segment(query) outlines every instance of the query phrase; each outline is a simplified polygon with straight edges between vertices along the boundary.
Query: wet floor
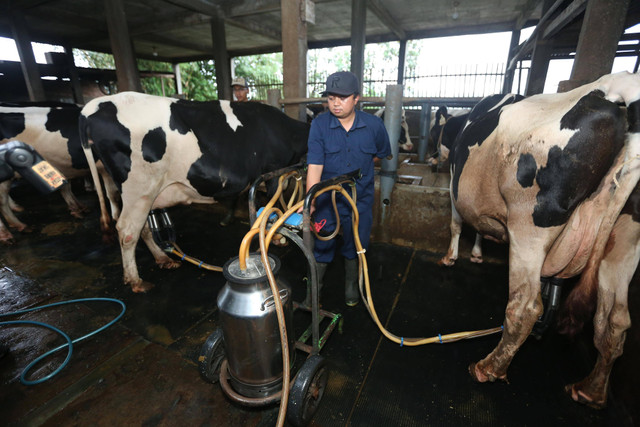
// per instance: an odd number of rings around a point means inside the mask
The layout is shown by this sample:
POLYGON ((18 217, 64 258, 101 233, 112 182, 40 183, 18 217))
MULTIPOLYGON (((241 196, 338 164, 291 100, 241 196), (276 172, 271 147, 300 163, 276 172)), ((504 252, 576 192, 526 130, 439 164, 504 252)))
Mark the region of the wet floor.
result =
MULTIPOLYGON (((222 275, 186 264, 174 271, 159 270, 143 244, 136 250, 140 275, 157 286, 146 294, 135 294, 123 284, 119 248, 101 243, 95 194, 76 189, 81 200, 93 209, 83 220, 70 218, 58 194, 38 198, 28 187, 14 188, 14 198, 28 209, 19 216, 36 230, 30 234, 17 233, 15 246, 0 249, 0 313, 71 299, 99 297, 117 298, 126 304, 125 317, 104 332, 75 344, 70 362, 58 375, 40 385, 26 386, 18 382, 23 369, 40 354, 64 342, 53 333, 40 327, 1 327, 0 342, 10 349, 0 360, 0 419, 7 425, 273 426, 277 419, 278 405, 251 409, 230 401, 216 384, 206 383, 198 373, 197 358, 205 338, 219 326, 215 299, 225 281, 222 275)), ((632 400, 612 396, 606 409, 599 411, 574 403, 563 392, 564 385, 581 379, 590 371, 595 355, 588 333, 574 342, 549 331, 542 340, 528 339, 517 355, 509 371, 509 383, 476 384, 467 373, 467 365, 484 357, 496 344, 500 336, 418 347, 401 347, 383 337, 362 305, 349 309, 343 304, 342 261, 338 259, 329 267, 321 300, 323 309, 343 313, 343 323, 334 331, 322 351, 329 368, 329 381, 311 426, 446 426, 463 425, 486 426, 615 426, 639 424, 632 400)), ((500 326, 507 297, 507 264, 500 262, 476 265, 462 259, 450 270, 436 265, 439 254, 374 243, 367 253, 373 296, 379 317, 389 330, 400 336, 427 336, 500 326)), ((169 211, 176 226, 179 246, 188 254, 220 266, 237 254, 239 244, 250 225, 240 218, 227 228, 217 225, 224 213, 215 207, 174 207, 169 211)), ((49 322, 75 338, 103 325, 119 313, 117 304, 102 302, 88 302, 26 314, 19 318, 49 322)), ((282 261, 281 275, 293 286, 294 301, 304 298, 305 259, 295 245, 271 249, 282 261)), ((612 383, 637 374, 637 348, 626 352, 615 367, 612 383)), ((28 378, 41 378, 57 366, 67 356, 64 351, 33 367, 28 378)), ((296 313, 294 327, 298 335, 311 321, 304 313, 296 313)), ((494 246, 495 258, 504 259, 504 248, 494 246)), ((634 326, 629 333, 638 342, 638 328, 634 326)))

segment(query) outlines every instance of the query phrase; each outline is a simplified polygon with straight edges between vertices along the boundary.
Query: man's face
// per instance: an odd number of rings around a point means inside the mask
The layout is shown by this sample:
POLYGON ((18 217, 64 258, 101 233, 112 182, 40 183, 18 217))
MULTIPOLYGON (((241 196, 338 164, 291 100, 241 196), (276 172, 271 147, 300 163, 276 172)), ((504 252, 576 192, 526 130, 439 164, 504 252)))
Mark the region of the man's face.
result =
POLYGON ((233 93, 236 100, 241 102, 246 101, 247 101, 248 92, 249 92, 248 88, 237 85, 233 85, 233 93))
POLYGON ((330 112, 339 119, 346 118, 350 116, 354 111, 357 103, 359 99, 359 95, 354 95, 354 94, 346 96, 332 94, 328 94, 327 101, 330 112))

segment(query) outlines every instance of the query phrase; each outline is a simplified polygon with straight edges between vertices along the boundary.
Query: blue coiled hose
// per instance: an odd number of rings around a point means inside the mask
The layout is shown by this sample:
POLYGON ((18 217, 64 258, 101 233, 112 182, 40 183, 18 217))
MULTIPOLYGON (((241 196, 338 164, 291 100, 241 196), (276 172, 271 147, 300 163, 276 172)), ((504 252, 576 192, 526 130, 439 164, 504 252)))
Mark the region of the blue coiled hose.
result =
POLYGON ((21 383, 28 385, 33 385, 41 383, 50 379, 61 371, 68 363, 72 354, 74 344, 92 336, 106 329, 111 326, 123 316, 126 310, 125 304, 120 300, 109 298, 84 298, 54 303, 46 305, 4 314, 0 314, 0 318, 5 318, 51 307, 76 303, 100 301, 113 302, 117 303, 122 307, 122 311, 112 320, 103 326, 79 338, 73 340, 65 333, 59 329, 51 325, 45 323, 34 321, 24 320, 6 321, 0 322, 0 326, 7 325, 28 325, 45 327, 56 332, 64 337, 67 342, 43 354, 30 363, 23 371, 20 378, 21 383), (30 380, 26 379, 27 374, 31 368, 43 359, 56 352, 67 347, 68 347, 68 352, 67 356, 61 365, 55 370, 44 377, 37 380, 30 380))

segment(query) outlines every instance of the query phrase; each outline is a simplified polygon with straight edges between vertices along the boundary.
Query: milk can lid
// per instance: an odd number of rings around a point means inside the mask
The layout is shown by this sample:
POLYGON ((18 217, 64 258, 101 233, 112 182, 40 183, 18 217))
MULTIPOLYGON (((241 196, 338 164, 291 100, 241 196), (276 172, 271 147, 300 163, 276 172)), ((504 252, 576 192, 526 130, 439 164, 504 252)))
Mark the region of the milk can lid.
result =
MULTIPOLYGON (((224 275, 227 280, 239 283, 254 283, 258 281, 266 279, 266 270, 262 262, 261 255, 257 253, 252 253, 246 259, 246 269, 242 270, 240 267, 239 257, 232 258, 224 265, 223 272, 224 275)), ((274 275, 276 275, 280 267, 280 260, 273 255, 269 254, 268 256, 271 269, 274 275)))

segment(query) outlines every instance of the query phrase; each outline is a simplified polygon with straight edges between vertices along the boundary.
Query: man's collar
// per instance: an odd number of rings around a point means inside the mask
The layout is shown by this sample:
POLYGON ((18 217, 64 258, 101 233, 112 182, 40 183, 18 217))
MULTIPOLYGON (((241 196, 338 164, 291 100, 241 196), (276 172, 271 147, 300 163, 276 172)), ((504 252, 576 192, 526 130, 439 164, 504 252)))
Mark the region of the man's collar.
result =
MULTIPOLYGON (((354 122, 351 127, 351 129, 355 129, 359 128, 366 127, 366 126, 365 122, 361 119, 361 114, 363 113, 359 110, 355 110, 355 115, 354 122)), ((337 117, 330 113, 328 114, 331 114, 331 119, 329 127, 331 128, 335 128, 342 127, 342 125, 337 117)))

